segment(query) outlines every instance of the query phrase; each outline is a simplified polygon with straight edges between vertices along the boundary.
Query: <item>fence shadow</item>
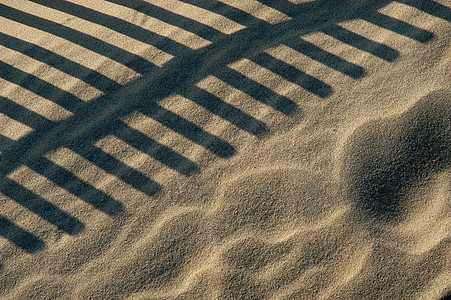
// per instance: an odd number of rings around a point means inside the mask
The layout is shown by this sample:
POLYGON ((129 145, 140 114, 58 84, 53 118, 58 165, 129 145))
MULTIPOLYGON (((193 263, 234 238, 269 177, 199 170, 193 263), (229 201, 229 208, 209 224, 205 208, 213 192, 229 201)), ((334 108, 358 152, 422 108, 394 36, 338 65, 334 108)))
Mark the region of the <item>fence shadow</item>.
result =
MULTIPOLYGON (((32 128, 32 132, 16 140, 0 134, 0 193, 21 205, 67 234, 76 235, 84 230, 84 224, 49 201, 10 178, 11 174, 23 166, 42 176, 101 211, 113 216, 124 210, 121 202, 48 158, 45 154, 64 147, 150 197, 163 188, 146 175, 122 162, 93 144, 108 136, 114 136, 186 177, 201 170, 195 162, 124 123, 120 118, 132 112, 138 112, 170 129, 217 156, 226 159, 234 155, 237 151, 232 144, 163 107, 159 102, 172 94, 179 94, 240 129, 258 137, 269 130, 267 124, 195 85, 210 75, 247 94, 257 101, 289 116, 299 109, 297 103, 230 67, 235 62, 246 59, 321 98, 325 98, 333 94, 333 87, 308 73, 268 54, 264 50, 280 45, 284 45, 303 55, 355 80, 364 77, 367 70, 298 37, 309 33, 320 32, 391 63, 400 55, 397 50, 350 31, 338 24, 344 21, 359 18, 424 44, 434 37, 431 32, 382 14, 377 11, 393 1, 344 1, 320 0, 296 5, 286 0, 275 1, 263 0, 255 1, 288 17, 284 22, 268 22, 240 9, 218 1, 184 0, 179 2, 226 19, 241 26, 240 30, 225 32, 212 25, 163 6, 140 0, 107 0, 108 3, 127 8, 209 41, 205 46, 195 48, 112 15, 67 1, 31 0, 31 2, 109 29, 172 55, 172 59, 160 66, 95 36, 6 4, 0 4, 0 17, 47 33, 75 44, 127 67, 142 76, 124 86, 101 73, 65 56, 0 30, 0 46, 22 54, 80 80, 101 91, 103 95, 87 102, 73 94, 37 76, 0 60, 0 78, 9 84, 15 84, 65 109, 72 115, 64 120, 51 120, 5 97, 0 97, 0 114, 32 128)), ((0 235, 28 253, 34 253, 45 248, 45 242, 5 217, 0 216, 0 235)), ((400 2, 450 22, 450 9, 432 1, 405 1, 400 2)))

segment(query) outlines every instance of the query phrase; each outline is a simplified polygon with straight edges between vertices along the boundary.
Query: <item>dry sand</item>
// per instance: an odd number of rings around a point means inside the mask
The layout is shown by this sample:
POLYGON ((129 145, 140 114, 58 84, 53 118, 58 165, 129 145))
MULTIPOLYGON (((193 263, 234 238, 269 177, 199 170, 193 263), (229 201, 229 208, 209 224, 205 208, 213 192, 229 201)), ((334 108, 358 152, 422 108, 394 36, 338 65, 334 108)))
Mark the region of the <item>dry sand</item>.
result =
POLYGON ((451 293, 451 2, 447 0, 340 0, 105 0, 0 0, 0 299, 443 299, 451 293))

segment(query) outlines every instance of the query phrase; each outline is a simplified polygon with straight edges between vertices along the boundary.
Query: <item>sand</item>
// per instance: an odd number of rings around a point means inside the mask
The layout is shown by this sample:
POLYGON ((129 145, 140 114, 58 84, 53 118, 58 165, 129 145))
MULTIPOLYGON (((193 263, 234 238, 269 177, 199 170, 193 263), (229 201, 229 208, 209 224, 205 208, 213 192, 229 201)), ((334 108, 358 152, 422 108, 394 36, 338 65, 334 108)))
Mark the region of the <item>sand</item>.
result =
POLYGON ((447 0, 398 1, 342 0, 105 0, 0 0, 0 299, 426 299, 446 299, 451 290, 451 3, 447 0))

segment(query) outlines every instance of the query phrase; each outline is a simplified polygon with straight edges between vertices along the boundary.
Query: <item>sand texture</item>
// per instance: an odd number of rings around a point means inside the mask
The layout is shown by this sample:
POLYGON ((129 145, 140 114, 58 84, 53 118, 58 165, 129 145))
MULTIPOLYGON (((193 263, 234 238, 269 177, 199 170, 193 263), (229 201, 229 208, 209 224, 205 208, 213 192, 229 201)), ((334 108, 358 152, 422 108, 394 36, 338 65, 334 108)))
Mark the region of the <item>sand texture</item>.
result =
POLYGON ((450 299, 451 288, 451 0, 0 0, 0 300, 40 299, 218 299, 416 299, 429 300, 450 299))

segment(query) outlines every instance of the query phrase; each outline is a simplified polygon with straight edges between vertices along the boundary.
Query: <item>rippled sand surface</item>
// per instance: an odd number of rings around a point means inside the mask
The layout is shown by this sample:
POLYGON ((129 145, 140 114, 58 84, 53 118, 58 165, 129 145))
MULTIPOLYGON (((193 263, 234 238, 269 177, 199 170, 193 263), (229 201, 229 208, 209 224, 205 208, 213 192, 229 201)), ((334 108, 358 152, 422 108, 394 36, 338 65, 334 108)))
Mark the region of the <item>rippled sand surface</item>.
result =
POLYGON ((104 0, 0 0, 0 299, 445 299, 451 293, 451 3, 446 0, 393 1, 351 0, 104 0))

